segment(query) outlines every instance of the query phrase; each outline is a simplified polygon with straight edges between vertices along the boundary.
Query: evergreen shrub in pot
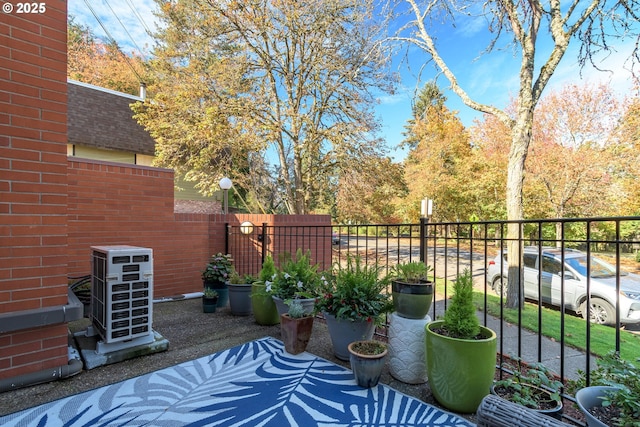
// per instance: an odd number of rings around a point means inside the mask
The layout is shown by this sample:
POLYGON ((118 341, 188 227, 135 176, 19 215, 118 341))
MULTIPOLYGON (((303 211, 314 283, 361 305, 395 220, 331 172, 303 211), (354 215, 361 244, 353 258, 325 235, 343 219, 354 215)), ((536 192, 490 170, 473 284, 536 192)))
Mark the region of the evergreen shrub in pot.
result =
POLYGON ((480 325, 473 302, 473 279, 469 270, 465 270, 454 282, 454 293, 443 320, 430 321, 426 326, 426 363, 429 386, 436 400, 445 407, 456 412, 465 413, 475 412, 483 398, 489 393, 495 373, 496 355, 496 335, 494 331, 480 325))

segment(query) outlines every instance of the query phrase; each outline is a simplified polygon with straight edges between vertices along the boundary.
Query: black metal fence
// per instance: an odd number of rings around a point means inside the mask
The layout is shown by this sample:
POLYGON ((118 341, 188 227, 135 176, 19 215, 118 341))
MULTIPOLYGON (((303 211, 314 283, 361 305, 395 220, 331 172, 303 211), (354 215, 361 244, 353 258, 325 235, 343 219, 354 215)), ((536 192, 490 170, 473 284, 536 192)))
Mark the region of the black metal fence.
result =
MULTIPOLYGON (((434 319, 446 310, 450 281, 467 268, 472 270, 483 322, 498 332, 500 353, 547 364, 563 378, 575 378, 578 370, 589 372, 594 366, 593 352, 602 355, 603 347, 618 351, 626 358, 636 359, 640 354, 628 354, 640 345, 640 326, 622 323, 621 319, 640 318, 640 293, 629 292, 626 288, 633 278, 628 272, 640 273, 640 217, 549 219, 542 220, 439 223, 423 220, 418 224, 360 225, 339 225, 322 227, 258 226, 250 234, 242 233, 239 227, 228 227, 227 246, 241 272, 257 274, 266 255, 272 255, 276 259, 283 252, 295 253, 296 249, 310 250, 314 261, 326 268, 345 259, 347 255, 357 253, 369 263, 379 263, 390 269, 399 263, 422 259, 433 268, 432 272, 438 283, 438 293, 430 315, 434 319), (553 248, 561 264, 577 254, 585 255, 587 270, 591 270, 592 257, 603 259, 613 266, 615 277, 609 279, 607 286, 615 288, 614 301, 608 301, 615 309, 615 321, 612 328, 592 324, 576 313, 580 307, 571 309, 566 305, 570 298, 564 298, 573 280, 580 279, 566 274, 548 275, 541 261, 529 271, 526 262, 518 267, 537 274, 538 298, 528 298, 523 309, 512 310, 505 308, 504 297, 493 290, 488 270, 502 271, 504 260, 498 254, 504 252, 512 239, 507 238, 507 227, 517 226, 518 236, 515 240, 543 259, 548 248, 553 248), (545 285, 550 285, 561 297, 560 303, 545 300, 545 285), (636 303, 624 305, 622 298, 636 298, 636 303)), ((584 307, 589 307, 596 294, 597 279, 587 275, 585 282, 588 296, 584 307)))

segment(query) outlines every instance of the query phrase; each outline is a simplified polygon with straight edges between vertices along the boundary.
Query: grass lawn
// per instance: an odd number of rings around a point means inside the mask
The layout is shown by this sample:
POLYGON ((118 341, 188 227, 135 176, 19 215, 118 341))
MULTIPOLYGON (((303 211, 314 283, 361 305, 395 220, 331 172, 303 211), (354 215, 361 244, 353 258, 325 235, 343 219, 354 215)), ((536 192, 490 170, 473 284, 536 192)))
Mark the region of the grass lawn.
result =
MULTIPOLYGON (((559 310, 545 307, 540 308, 537 304, 526 302, 522 314, 522 327, 536 333, 540 331, 543 336, 559 341, 561 340, 561 314, 559 310), (539 307, 542 313, 541 328, 538 322, 538 313, 539 307)), ((567 313, 564 317, 564 340, 566 344, 586 352, 586 338, 588 322, 580 317, 567 313)), ((598 356, 604 356, 615 348, 615 328, 601 325, 591 324, 590 329, 591 353, 598 356)), ((640 353, 640 336, 621 330, 620 335, 621 358, 636 363, 640 353)), ((487 312, 494 316, 500 317, 500 297, 493 295, 487 295, 487 312)), ((503 316, 506 322, 518 325, 518 309, 503 308, 503 316)), ((474 302, 480 311, 484 309, 484 292, 474 292, 474 302)))
MULTIPOLYGON (((538 323, 538 305, 526 301, 522 314, 522 328, 555 340, 561 342, 561 312, 557 309, 541 307, 542 316, 541 329, 538 323)), ((586 337, 588 323, 583 319, 567 312, 564 317, 564 343, 586 352, 586 337)), ((615 349, 615 328, 601 325, 590 324, 590 350, 592 354, 601 357, 615 349)), ((620 337, 621 358, 630 361, 638 366, 638 359, 640 355, 640 336, 621 330, 620 337)), ((496 317, 500 317, 500 299, 497 295, 487 294, 487 312, 496 317)), ((518 309, 503 308, 502 316, 506 322, 518 325, 518 309)), ((474 302, 479 310, 484 310, 484 292, 474 291, 474 302)), ((444 295, 444 281, 439 278, 436 282, 436 293, 444 295)), ((452 291, 450 287, 448 293, 449 298, 452 291)))

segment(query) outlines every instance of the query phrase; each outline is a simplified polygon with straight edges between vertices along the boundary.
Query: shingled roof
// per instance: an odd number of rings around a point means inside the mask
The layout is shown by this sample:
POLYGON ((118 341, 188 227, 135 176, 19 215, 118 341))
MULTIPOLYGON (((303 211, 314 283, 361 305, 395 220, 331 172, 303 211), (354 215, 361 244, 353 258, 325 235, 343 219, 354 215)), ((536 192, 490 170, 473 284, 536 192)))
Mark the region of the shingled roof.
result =
POLYGON ((129 105, 134 102, 143 100, 135 96, 71 80, 68 80, 68 143, 98 148, 116 150, 148 155, 153 155, 155 151, 155 143, 147 131, 132 118, 133 113, 129 105))

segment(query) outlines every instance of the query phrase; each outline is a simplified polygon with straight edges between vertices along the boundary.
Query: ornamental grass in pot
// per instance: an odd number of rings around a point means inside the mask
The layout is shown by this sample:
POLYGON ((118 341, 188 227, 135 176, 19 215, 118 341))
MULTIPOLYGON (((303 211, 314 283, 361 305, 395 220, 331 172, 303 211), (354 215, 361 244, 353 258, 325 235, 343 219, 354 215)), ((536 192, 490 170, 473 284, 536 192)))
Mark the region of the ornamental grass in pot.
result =
POLYGON ((377 264, 369 265, 359 256, 347 255, 344 265, 336 263, 330 275, 325 275, 325 280, 321 280, 321 292, 316 302, 316 311, 321 312, 326 320, 335 356, 342 360, 350 360, 348 346, 351 342, 359 340, 368 340, 372 338, 376 327, 384 322, 384 315, 392 310, 393 306, 386 291, 388 283, 388 278, 384 273, 383 267, 377 264))
POLYGON ((432 304, 433 298, 433 282, 429 280, 428 275, 432 268, 421 261, 413 261, 411 262, 397 265, 392 273, 393 277, 392 282, 392 298, 395 311, 399 316, 412 319, 423 319, 427 314, 432 304))
POLYGON ((445 407, 456 412, 465 413, 475 412, 482 400, 490 391, 495 372, 496 350, 496 335, 494 331, 480 325, 473 302, 473 279, 470 271, 466 270, 454 280, 454 294, 442 320, 432 321, 425 326, 426 336, 426 363, 429 386, 436 400, 445 407))

